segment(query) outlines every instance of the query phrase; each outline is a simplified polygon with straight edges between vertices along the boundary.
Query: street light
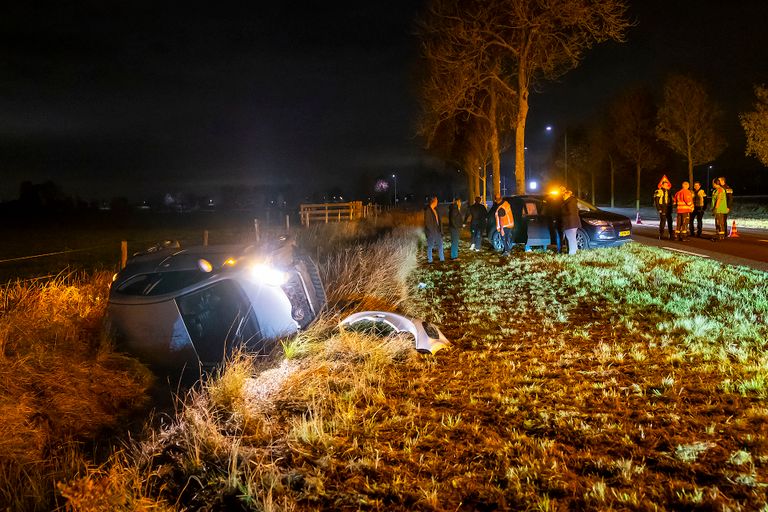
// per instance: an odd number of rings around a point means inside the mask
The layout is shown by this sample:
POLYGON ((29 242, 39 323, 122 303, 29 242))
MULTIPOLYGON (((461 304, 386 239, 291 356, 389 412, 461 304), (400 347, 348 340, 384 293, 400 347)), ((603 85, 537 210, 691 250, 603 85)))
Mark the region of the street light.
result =
POLYGON ((397 204, 398 200, 397 193, 397 179, 396 174, 392 174, 392 178, 394 179, 394 204, 397 204))
MULTIPOLYGON (((568 187, 568 162, 567 139, 567 130, 564 130, 564 176, 565 186, 568 187)), ((546 126, 546 131, 550 132, 553 131, 553 127, 550 125, 546 126)))

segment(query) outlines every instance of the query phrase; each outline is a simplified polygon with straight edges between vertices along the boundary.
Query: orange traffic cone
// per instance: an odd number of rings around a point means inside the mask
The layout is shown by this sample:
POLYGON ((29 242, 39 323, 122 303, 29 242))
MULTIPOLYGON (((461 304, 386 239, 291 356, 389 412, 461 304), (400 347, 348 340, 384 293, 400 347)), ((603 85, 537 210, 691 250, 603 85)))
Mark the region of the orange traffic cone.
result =
POLYGON ((738 238, 740 235, 738 233, 735 221, 733 221, 732 224, 728 237, 731 238, 738 238))
POLYGON ((639 211, 638 211, 636 215, 635 225, 636 224, 642 224, 642 220, 641 222, 639 211))

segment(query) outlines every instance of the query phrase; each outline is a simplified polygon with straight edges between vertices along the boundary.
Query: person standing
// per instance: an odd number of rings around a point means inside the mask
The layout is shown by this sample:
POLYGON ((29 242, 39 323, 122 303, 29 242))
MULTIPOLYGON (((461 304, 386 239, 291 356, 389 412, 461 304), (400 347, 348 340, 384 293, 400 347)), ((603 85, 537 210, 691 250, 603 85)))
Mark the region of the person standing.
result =
POLYGON ((563 200, 561 207, 561 229, 562 229, 568 244, 568 255, 576 254, 578 249, 577 244, 577 232, 581 225, 578 207, 578 201, 571 190, 566 189, 562 194, 563 200))
POLYGON ((501 195, 497 194, 494 198, 494 202, 497 206, 494 213, 495 222, 496 228, 501 237, 503 249, 502 256, 507 256, 512 246, 513 241, 514 221, 510 205, 507 201, 502 199, 501 195))
POLYGON ((674 202, 676 206, 677 215, 676 220, 676 236, 679 241, 687 241, 687 236, 690 226, 690 215, 693 211, 694 207, 693 200, 693 195, 689 188, 689 182, 684 181, 680 190, 674 195, 674 202))
POLYGON ((562 196, 566 188, 561 185, 558 189, 557 193, 553 193, 547 196, 544 207, 544 215, 552 219, 550 226, 550 239, 555 241, 556 249, 556 253, 560 254, 563 235, 561 225, 562 196))
POLYGON ((658 187, 654 195, 654 204, 658 213, 660 221, 659 226, 659 239, 663 239, 665 224, 667 225, 670 240, 674 239, 672 215, 672 205, 673 199, 670 192, 671 187, 671 183, 665 175, 664 175, 658 185, 658 187))
POLYGON ((729 185, 727 185, 725 177, 719 177, 718 180, 725 193, 727 211, 724 216, 724 224, 726 227, 726 232, 728 229, 728 218, 730 211, 732 208, 732 203, 733 191, 729 185))
POLYGON ((465 218, 465 223, 469 220, 472 240, 470 250, 480 251, 481 247, 483 234, 485 231, 485 226, 488 213, 486 206, 481 202, 481 197, 477 196, 473 205, 469 207, 467 214, 465 218))
POLYGON ((713 190, 711 202, 712 210, 715 218, 716 236, 716 240, 724 240, 726 233, 726 216, 728 212, 726 191, 720 184, 719 178, 713 181, 713 190))
POLYGON ((689 223, 689 232, 690 236, 695 236, 700 238, 702 233, 702 221, 705 207, 706 193, 701 187, 700 182, 694 182, 694 185, 692 193, 693 197, 693 211, 689 223), (696 221, 696 229, 694 232, 694 221, 696 221))
POLYGON ((461 199, 454 199, 454 200, 449 207, 449 226, 451 238, 451 250, 450 254, 451 260, 457 260, 458 258, 459 243, 461 230, 463 226, 463 217, 461 209, 461 199))
POLYGON ((437 210, 438 200, 436 196, 432 196, 428 205, 424 211, 424 218, 425 232, 427 240, 427 262, 431 264, 433 260, 432 256, 434 247, 438 252, 439 260, 444 262, 444 253, 441 222, 439 214, 437 210))

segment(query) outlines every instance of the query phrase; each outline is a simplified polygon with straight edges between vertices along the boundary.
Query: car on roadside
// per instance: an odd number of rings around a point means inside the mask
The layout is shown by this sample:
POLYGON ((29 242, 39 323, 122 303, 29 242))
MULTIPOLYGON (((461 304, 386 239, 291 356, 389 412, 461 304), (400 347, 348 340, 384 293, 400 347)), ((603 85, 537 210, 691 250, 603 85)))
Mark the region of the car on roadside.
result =
POLYGON ((325 294, 316 263, 296 249, 290 240, 283 238, 260 245, 229 245, 180 248, 177 243, 160 245, 134 255, 114 278, 109 294, 108 318, 120 348, 136 356, 154 368, 167 369, 210 367, 220 363, 235 350, 242 349, 251 352, 265 352, 271 349, 274 340, 291 335, 306 327, 315 320, 325 305, 325 294))
MULTIPOLYGON (((504 197, 510 205, 514 219, 513 240, 516 244, 523 244, 529 247, 541 247, 546 248, 551 245, 555 245, 560 222, 559 217, 561 198, 553 194, 527 194, 504 197)), ((631 241, 632 225, 628 217, 600 209, 584 200, 577 199, 581 224, 576 237, 579 250, 619 246, 631 241)), ((502 251, 501 236, 495 227, 494 214, 497 204, 489 208, 488 239, 494 250, 502 251)))

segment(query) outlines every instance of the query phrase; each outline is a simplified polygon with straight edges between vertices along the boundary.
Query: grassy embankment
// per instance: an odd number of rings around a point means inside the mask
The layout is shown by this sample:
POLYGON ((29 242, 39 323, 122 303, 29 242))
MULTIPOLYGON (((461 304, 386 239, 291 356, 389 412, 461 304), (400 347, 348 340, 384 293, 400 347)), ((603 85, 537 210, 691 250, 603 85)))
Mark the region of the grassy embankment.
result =
POLYGON ((341 509, 422 510, 489 509, 764 509, 768 479, 768 321, 768 288, 764 273, 726 266, 637 245, 582 253, 574 257, 534 253, 516 255, 508 263, 491 254, 466 255, 462 263, 431 267, 416 264, 414 234, 400 231, 363 249, 351 247, 336 252, 323 265, 333 305, 328 317, 298 339, 284 343, 283 352, 261 362, 241 355, 217 377, 189 394, 171 425, 153 433, 113 463, 61 486, 73 508, 85 510, 100 503, 128 507, 145 499, 170 509, 270 510, 341 509), (454 346, 434 357, 415 355, 408 340, 375 338, 334 329, 340 306, 355 309, 386 306, 437 321, 454 346))
POLYGON ((159 430, 149 431, 106 464, 62 481, 58 488, 74 510, 135 509, 292 510, 315 509, 449 510, 460 509, 665 509, 674 508, 759 509, 765 505, 768 456, 768 358, 765 354, 768 293, 764 274, 637 246, 584 253, 571 257, 533 253, 516 255, 508 263, 491 254, 466 254, 463 263, 431 267, 417 264, 414 231, 399 231, 364 247, 354 244, 352 232, 337 242, 342 246, 319 251, 332 305, 327 318, 268 358, 238 357, 217 377, 188 393, 173 420, 159 430), (340 312, 373 307, 395 309, 437 321, 454 346, 434 357, 414 354, 407 339, 380 339, 334 329, 340 312))

